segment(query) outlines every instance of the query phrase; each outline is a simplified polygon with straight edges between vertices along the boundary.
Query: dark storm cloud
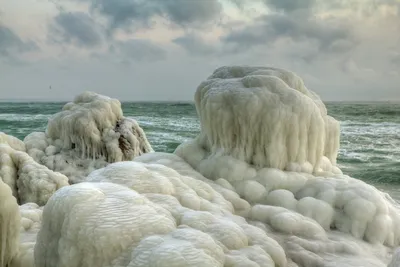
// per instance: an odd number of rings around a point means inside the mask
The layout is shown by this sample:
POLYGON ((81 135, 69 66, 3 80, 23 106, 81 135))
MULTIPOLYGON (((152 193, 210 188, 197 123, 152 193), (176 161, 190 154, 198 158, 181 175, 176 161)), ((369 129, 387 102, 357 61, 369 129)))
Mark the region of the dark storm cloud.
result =
POLYGON ((0 25, 0 59, 4 59, 11 62, 17 63, 19 56, 23 53, 38 50, 38 46, 33 41, 29 41, 25 42, 9 28, 4 26, 0 25))
POLYGON ((173 40, 174 43, 184 48, 189 54, 194 55, 209 55, 214 54, 218 52, 218 50, 215 46, 207 44, 201 37, 195 34, 191 33, 180 37, 173 40))
POLYGON ((109 18, 111 30, 112 29, 119 27, 129 28, 134 25, 145 26, 149 25, 154 16, 161 16, 166 18, 177 25, 186 26, 191 26, 200 27, 207 23, 216 19, 222 11, 222 5, 216 0, 112 0, 92 0, 92 11, 97 11, 109 18))
POLYGON ((64 43, 75 44, 82 47, 93 47, 97 46, 101 44, 103 40, 101 31, 96 23, 88 14, 81 12, 62 12, 56 16, 50 26, 49 39, 58 43, 64 43))
POLYGON ((142 62, 147 62, 151 61, 151 62, 163 60, 166 58, 166 51, 150 41, 141 39, 132 39, 127 41, 121 42, 116 42, 114 45, 110 46, 110 52, 117 55, 127 62, 131 61, 142 62))

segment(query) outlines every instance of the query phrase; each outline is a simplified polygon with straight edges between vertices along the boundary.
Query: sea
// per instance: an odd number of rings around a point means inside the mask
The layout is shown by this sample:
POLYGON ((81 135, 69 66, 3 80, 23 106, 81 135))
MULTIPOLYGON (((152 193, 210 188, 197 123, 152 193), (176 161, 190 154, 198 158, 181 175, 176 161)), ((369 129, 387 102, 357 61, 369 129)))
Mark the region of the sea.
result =
MULTIPOLYGON (((367 182, 390 194, 395 200, 400 200, 400 103, 382 102, 361 103, 337 102, 326 102, 328 114, 340 121, 341 127, 341 145, 338 157, 338 164, 344 173, 367 182)), ((145 132, 154 150, 160 152, 173 152, 180 143, 192 139, 199 133, 200 127, 194 103, 170 103, 126 102, 122 104, 124 116, 136 119, 145 132)), ((60 111, 65 103, 16 103, 0 102, 0 131, 19 138, 23 140, 25 136, 32 132, 45 130, 49 118, 54 114, 60 111)))

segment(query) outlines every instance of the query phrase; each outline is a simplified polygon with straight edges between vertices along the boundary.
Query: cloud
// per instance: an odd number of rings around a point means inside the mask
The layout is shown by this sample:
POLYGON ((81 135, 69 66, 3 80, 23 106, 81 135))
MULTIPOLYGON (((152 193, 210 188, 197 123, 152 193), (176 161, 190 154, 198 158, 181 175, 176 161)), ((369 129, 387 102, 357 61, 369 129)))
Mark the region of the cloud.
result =
POLYGON ((210 44, 205 42, 203 38, 197 34, 191 33, 190 33, 174 39, 172 41, 176 44, 182 47, 190 54, 194 56, 197 55, 203 56, 214 55, 219 52, 218 46, 217 48, 216 45, 210 44))
POLYGON ((191 100, 196 86, 216 68, 223 65, 256 65, 273 66, 293 70, 305 79, 307 86, 318 93, 325 100, 366 100, 388 98, 398 95, 400 57, 399 53, 400 41, 400 9, 398 0, 163 0, 54 0, 38 2, 34 0, 4 0, 0 31, 0 72, 6 76, 2 84, 10 89, 3 97, 15 97, 29 94, 38 97, 48 97, 48 82, 60 91, 53 90, 51 97, 68 99, 84 88, 127 99, 142 100, 191 100), (15 65, 17 57, 25 60, 15 65), (24 78, 14 80, 16 74, 24 78), (135 84, 135 91, 131 90, 133 80, 135 84), (19 8, 22 3, 27 6, 23 9, 19 8), (4 64, 12 59, 14 64, 4 64), (41 49, 35 51, 36 43, 41 49))
POLYGON ((131 61, 140 62, 151 62, 160 61, 165 59, 167 55, 166 51, 157 45, 148 40, 136 39, 132 39, 127 41, 117 41, 114 45, 110 46, 110 52, 116 55, 121 58, 121 62, 126 63, 130 63, 131 61))
POLYGON ((218 18, 218 17, 222 11, 222 7, 218 0, 133 0, 92 0, 91 7, 92 11, 96 11, 105 16, 110 20, 110 30, 120 27, 127 29, 133 27, 142 27, 149 26, 154 18, 158 16, 163 17, 175 24, 185 27, 185 26, 202 27, 206 24, 218 18))
POLYGON ((269 0, 264 0, 265 4, 272 8, 286 12, 292 12, 298 10, 304 9, 308 10, 314 6, 315 6, 317 0, 269 0))
POLYGON ((260 46, 271 45, 282 39, 289 39, 296 42, 308 42, 316 44, 317 52, 328 53, 344 53, 354 48, 358 42, 357 36, 353 34, 352 25, 340 20, 317 18, 309 14, 309 10, 305 12, 296 12, 300 9, 311 8, 314 1, 295 1, 267 0, 268 3, 273 3, 273 7, 281 9, 285 11, 284 13, 270 13, 261 16, 256 19, 252 23, 231 31, 220 39, 226 44, 234 45, 241 49, 250 48, 256 46, 260 46))
POLYGON ((88 14, 81 12, 64 12, 62 11, 55 17, 50 26, 49 37, 50 41, 62 44, 64 43, 76 45, 80 47, 94 47, 98 46, 102 44, 103 40, 102 32, 99 26, 88 14))
POLYGON ((6 60, 7 62, 12 63, 10 62, 16 63, 20 60, 20 56, 24 53, 34 51, 39 49, 37 45, 32 41, 25 41, 21 40, 19 36, 14 33, 10 28, 0 25, 0 59, 6 60))
POLYGON ((363 68, 358 65, 354 60, 350 58, 344 61, 342 67, 342 72, 351 74, 354 79, 359 80, 369 80, 375 77, 377 74, 375 70, 368 68, 363 68))
POLYGON ((397 53, 396 51, 394 54, 393 52, 390 59, 392 63, 393 64, 397 66, 400 66, 400 52, 397 53))

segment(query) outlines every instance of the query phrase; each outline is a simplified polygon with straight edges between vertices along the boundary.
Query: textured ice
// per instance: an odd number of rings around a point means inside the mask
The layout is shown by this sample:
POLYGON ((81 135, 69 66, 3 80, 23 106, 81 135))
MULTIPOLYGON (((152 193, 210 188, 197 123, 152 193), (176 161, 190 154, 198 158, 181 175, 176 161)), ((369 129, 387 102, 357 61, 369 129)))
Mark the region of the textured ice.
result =
POLYGON ((230 261, 234 266, 241 262, 258 266, 274 266, 274 261, 282 266, 286 265, 285 253, 278 243, 256 227, 249 224, 241 217, 234 216, 231 212, 232 208, 231 204, 204 182, 180 175, 175 171, 162 165, 123 162, 110 165, 92 176, 91 180, 96 182, 78 184, 59 190, 44 208, 42 228, 39 233, 35 249, 35 262, 37 266, 82 266, 227 266, 230 261), (163 180, 172 182, 168 190, 163 191, 160 187, 150 187, 145 183, 140 186, 140 182, 150 176, 151 180, 163 180), (126 170, 109 176, 114 165, 126 170), (140 180, 136 184, 129 183, 135 177, 140 180), (59 246, 68 250, 60 253, 59 246), (110 183, 115 181, 126 186, 110 183), (93 245, 88 246, 87 242, 93 245))
POLYGON ((143 132, 135 122, 123 119, 118 101, 91 93, 85 93, 64 107, 64 111, 54 116, 45 133, 33 133, 22 142, 0 134, 0 186, 1 198, 0 220, 2 247, 0 253, 1 267, 44 266, 49 267, 224 266, 268 266, 291 267, 297 266, 390 267, 399 266, 400 220, 400 209, 390 196, 363 182, 343 174, 336 164, 339 141, 339 123, 327 114, 325 106, 316 94, 308 90, 298 76, 288 71, 273 68, 255 67, 224 67, 216 70, 212 76, 198 87, 195 98, 197 111, 201 122, 201 132, 196 139, 180 145, 173 154, 163 153, 144 153, 151 151, 143 132), (19 208, 10 188, 19 196, 21 187, 18 182, 25 173, 38 173, 44 177, 44 184, 57 184, 44 174, 53 173, 48 169, 60 171, 75 182, 84 182, 40 192, 34 185, 43 181, 32 174, 25 187, 38 194, 29 194, 29 190, 24 191, 25 202, 33 201, 39 204, 27 203, 19 208), (14 162, 27 168, 10 167, 14 162), (35 162, 26 154, 24 146, 35 162))
POLYGON ((274 68, 258 67, 223 67, 216 70, 207 80, 200 84, 195 95, 196 108, 201 122, 201 135, 196 139, 200 147, 214 155, 229 155, 237 159, 259 167, 267 167, 297 171, 316 172, 322 167, 322 171, 340 171, 335 167, 337 153, 339 145, 339 123, 327 114, 327 110, 318 96, 306 88, 301 78, 288 71, 274 68))
MULTIPOLYGON (((226 189, 202 176, 176 155, 163 153, 149 153, 136 158, 134 162, 122 162, 111 164, 90 174, 87 182, 63 188, 56 192, 45 207, 43 215, 43 225, 38 237, 35 249, 37 265, 44 266, 337 266, 385 266, 390 256, 390 246, 374 245, 339 230, 323 228, 325 210, 314 220, 315 213, 303 214, 297 211, 277 206, 262 204, 251 205, 232 191, 226 189), (59 253, 53 243, 68 249, 69 253, 59 253)), ((314 198, 309 197, 311 204, 321 208, 313 202, 314 198)), ((306 197, 303 204, 310 204, 306 197)), ((330 206, 322 203, 323 209, 330 206)))
POLYGON ((27 151, 37 162, 46 166, 50 169, 64 174, 69 178, 71 183, 81 182, 91 171, 105 166, 109 163, 132 159, 136 156, 153 151, 144 132, 134 119, 123 118, 121 104, 118 100, 91 92, 86 92, 77 96, 74 101, 66 104, 61 112, 57 113, 50 119, 45 133, 34 132, 29 135, 24 139, 27 151))
POLYGON ((0 238, 1 242, 0 251, 0 266, 3 267, 10 266, 17 257, 18 259, 19 247, 19 227, 21 220, 17 202, 15 197, 13 195, 10 187, 0 179, 0 238))
POLYGON ((17 138, 13 136, 8 135, 2 132, 0 132, 0 144, 6 144, 8 145, 15 150, 20 151, 26 151, 25 149, 25 145, 22 141, 17 138))
MULTIPOLYGON (((301 266, 385 266, 389 259, 392 248, 399 245, 398 232, 399 210, 393 200, 387 195, 361 181, 346 176, 334 177, 318 177, 305 173, 286 172, 278 169, 262 169, 257 173, 258 177, 246 178, 246 182, 241 181, 231 184, 229 179, 237 180, 237 169, 231 169, 231 174, 225 168, 226 176, 215 179, 207 179, 195 170, 176 155, 161 153, 150 153, 134 159, 139 162, 160 164, 174 169, 182 175, 187 175, 200 180, 215 180, 215 191, 221 185, 227 188, 232 188, 241 195, 245 209, 233 211, 244 217, 251 224, 263 229, 266 234, 277 241, 285 251, 290 267, 292 261, 301 266), (368 211, 364 214, 368 201, 362 197, 366 197, 375 204, 376 210, 372 212, 368 211), (390 244, 392 235, 397 239, 394 244, 390 244), (386 222, 392 222, 391 228, 385 228, 386 222), (257 195, 263 195, 262 199, 255 201, 257 195), (365 229, 364 217, 369 221, 365 229), (367 217, 375 212, 373 219, 367 217), (250 212, 242 211, 247 209, 250 204, 250 212), (263 194, 255 194, 262 190, 263 194), (377 210, 385 214, 380 214, 377 210)), ((232 203, 238 202, 234 199, 226 198, 232 203)), ((253 173, 245 169, 242 173, 253 173)))
POLYGON ((43 208, 34 203, 27 203, 20 206, 19 210, 21 217, 21 224, 20 231, 21 243, 19 249, 19 255, 14 259, 14 263, 13 267, 35 267, 33 259, 34 247, 36 242, 37 234, 40 228, 42 220, 42 212, 43 208))
POLYGON ((13 194, 17 199, 20 204, 31 202, 37 203, 39 205, 45 205, 50 196, 57 190, 62 187, 68 185, 68 178, 64 175, 60 173, 51 171, 46 167, 34 161, 28 154, 24 152, 25 147, 23 142, 10 136, 3 135, 3 143, 0 143, 0 179, 8 185, 12 190, 13 194))
POLYGON ((397 248, 393 254, 392 260, 390 262, 388 266, 389 267, 396 267, 400 266, 400 248, 398 248, 398 250, 397 248))

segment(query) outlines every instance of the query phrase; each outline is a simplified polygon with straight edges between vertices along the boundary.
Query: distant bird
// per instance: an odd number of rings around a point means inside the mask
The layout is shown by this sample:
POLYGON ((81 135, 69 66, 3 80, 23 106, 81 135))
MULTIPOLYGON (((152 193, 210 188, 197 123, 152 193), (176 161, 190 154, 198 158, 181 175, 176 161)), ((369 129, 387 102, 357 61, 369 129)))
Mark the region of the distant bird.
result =
POLYGON ((51 85, 50 84, 49 89, 52 89, 51 85))

